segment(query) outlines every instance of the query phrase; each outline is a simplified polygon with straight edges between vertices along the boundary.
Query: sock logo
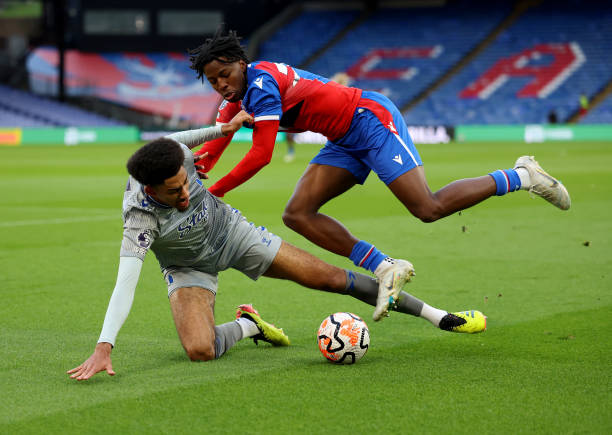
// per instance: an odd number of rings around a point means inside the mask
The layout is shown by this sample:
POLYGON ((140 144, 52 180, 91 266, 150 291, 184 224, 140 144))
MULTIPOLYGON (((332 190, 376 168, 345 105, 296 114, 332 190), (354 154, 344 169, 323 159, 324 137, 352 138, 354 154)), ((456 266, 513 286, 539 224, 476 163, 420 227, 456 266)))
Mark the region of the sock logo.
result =
POLYGON ((356 277, 354 272, 352 271, 348 271, 347 278, 347 286, 346 286, 348 290, 354 290, 354 285, 356 277))

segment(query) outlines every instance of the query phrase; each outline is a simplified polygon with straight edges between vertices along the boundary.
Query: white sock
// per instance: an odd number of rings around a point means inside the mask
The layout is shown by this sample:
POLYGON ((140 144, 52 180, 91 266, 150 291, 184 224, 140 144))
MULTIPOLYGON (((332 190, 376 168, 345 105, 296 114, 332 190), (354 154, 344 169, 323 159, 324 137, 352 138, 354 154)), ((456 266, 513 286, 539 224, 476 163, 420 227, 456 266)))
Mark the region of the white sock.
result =
POLYGON ((246 318, 241 317, 236 320, 242 331, 242 338, 251 337, 256 335, 260 333, 259 329, 255 323, 251 320, 246 318))
POLYGON ((515 170, 515 171, 518 175, 520 179, 521 182, 521 186, 520 190, 528 190, 531 186, 531 182, 530 178, 529 173, 526 168, 520 167, 516 169, 515 170))
POLYGON ((440 320, 449 312, 442 310, 429 306, 428 304, 424 303, 420 316, 421 317, 426 319, 431 322, 434 326, 439 327, 440 320))

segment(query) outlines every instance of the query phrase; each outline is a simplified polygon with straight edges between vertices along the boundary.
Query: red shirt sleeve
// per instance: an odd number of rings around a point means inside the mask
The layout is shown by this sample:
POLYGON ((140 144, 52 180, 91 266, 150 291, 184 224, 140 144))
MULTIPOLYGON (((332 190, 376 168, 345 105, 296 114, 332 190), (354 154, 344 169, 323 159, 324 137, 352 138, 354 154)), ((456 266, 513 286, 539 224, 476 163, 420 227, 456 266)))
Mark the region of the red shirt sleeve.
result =
POLYGON ((275 144, 276 135, 278 131, 279 124, 278 120, 257 121, 254 126, 253 139, 253 144, 251 148, 239 163, 225 176, 219 180, 208 189, 213 194, 219 197, 223 197, 225 193, 233 189, 248 180, 262 168, 270 162, 275 144))
MULTIPOLYGON (((194 155, 201 155, 208 152, 208 156, 200 160, 196 163, 198 166, 202 166, 206 169, 197 172, 208 173, 214 166, 231 141, 233 135, 229 135, 205 143, 194 155)), ((240 103, 229 103, 224 100, 220 105, 216 119, 216 124, 224 124, 229 122, 241 109, 240 103)))
POLYGON ((208 152, 208 156, 205 157, 196 162, 196 166, 202 166, 205 168, 199 172, 206 173, 212 170, 215 165, 231 141, 233 134, 232 134, 205 143, 199 150, 194 153, 194 155, 198 156, 208 152))

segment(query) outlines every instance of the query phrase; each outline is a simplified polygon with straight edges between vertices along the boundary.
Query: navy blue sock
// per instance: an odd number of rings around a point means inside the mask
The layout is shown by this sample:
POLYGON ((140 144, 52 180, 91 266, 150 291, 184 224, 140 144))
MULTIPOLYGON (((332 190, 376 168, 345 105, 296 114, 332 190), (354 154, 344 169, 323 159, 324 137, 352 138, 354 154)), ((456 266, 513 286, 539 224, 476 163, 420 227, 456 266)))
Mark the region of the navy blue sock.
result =
POLYGON ((359 241, 354 247, 349 257, 356 266, 362 267, 372 272, 374 272, 377 267, 386 257, 386 255, 379 251, 376 247, 369 243, 364 241, 359 241))
POLYGON ((496 184, 496 195, 499 196, 505 195, 507 193, 512 192, 517 190, 521 187, 521 183, 520 179, 518 175, 514 169, 507 169, 505 170, 498 170, 489 174, 491 176, 492 176, 496 184))

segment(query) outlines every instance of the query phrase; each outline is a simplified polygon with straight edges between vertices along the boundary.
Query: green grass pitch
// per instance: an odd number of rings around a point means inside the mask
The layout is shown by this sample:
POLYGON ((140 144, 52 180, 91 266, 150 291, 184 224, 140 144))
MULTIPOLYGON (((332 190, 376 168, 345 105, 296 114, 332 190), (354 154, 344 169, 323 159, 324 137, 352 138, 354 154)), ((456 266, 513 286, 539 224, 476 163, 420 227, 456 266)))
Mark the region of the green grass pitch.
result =
MULTIPOLYGON (((612 320, 612 143, 482 144, 419 145, 431 188, 435 190, 455 179, 478 176, 495 169, 511 167, 517 155, 532 154, 567 186, 574 200, 570 211, 563 212, 524 192, 496 198, 435 223, 424 224, 410 215, 375 176, 324 207, 324 211, 344 222, 355 235, 372 242, 389 255, 412 260, 418 274, 406 290, 434 305, 449 310, 479 309, 489 316, 488 331, 477 336, 439 332, 424 320, 396 313, 379 324, 371 321, 372 308, 351 298, 304 289, 292 283, 263 278, 255 283, 234 270, 221 273, 216 308, 217 322, 231 321, 237 304, 253 303, 266 319, 284 328, 293 342, 289 348, 257 347, 249 340, 241 341, 221 359, 205 363, 190 363, 180 346, 171 316, 164 283, 153 254, 146 259, 130 316, 119 335, 113 355, 115 378, 102 373, 82 384, 69 379, 65 371, 81 363, 94 349, 115 279, 122 228, 120 209, 126 179, 125 162, 138 144, 71 147, 0 148, 0 281, 2 285, 0 344, 0 432, 5 433, 388 433, 612 433, 612 320), (315 335, 321 319, 336 311, 351 311, 364 317, 371 331, 371 346, 367 355, 355 366, 333 366, 318 353, 315 335)), ((354 267, 348 260, 320 250, 282 225, 281 214, 296 182, 318 147, 298 144, 296 162, 284 164, 282 142, 269 166, 225 199, 252 221, 340 267, 354 267)), ((210 176, 213 180, 224 174, 247 150, 246 144, 233 144, 210 176)))

